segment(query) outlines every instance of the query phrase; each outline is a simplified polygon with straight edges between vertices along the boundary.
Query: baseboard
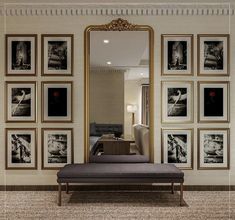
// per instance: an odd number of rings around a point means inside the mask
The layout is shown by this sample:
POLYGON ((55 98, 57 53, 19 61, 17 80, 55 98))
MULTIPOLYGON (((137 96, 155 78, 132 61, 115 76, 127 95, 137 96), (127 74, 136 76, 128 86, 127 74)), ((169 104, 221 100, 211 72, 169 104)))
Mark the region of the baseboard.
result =
MULTIPOLYGON (((73 191, 119 191, 117 190, 124 191, 126 190, 131 191, 163 191, 170 190, 170 186, 162 185, 72 185, 68 188, 73 191)), ((5 185, 0 185, 0 191, 57 191, 59 186, 55 185, 11 185, 3 186, 5 185)), ((235 185, 230 185, 232 186, 226 185, 185 185, 184 187, 184 191, 235 191, 235 185)), ((176 183, 175 188, 175 190, 179 190, 179 188, 176 183)), ((63 186, 62 190, 65 190, 65 186, 63 186)))

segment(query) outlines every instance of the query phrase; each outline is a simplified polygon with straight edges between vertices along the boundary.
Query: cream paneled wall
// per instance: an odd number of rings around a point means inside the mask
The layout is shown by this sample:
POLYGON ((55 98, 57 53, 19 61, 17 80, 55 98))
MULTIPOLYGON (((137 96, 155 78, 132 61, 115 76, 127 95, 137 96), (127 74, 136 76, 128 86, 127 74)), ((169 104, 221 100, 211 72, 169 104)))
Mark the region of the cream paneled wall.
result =
POLYGON ((100 70, 98 71, 90 71, 90 122, 92 123, 94 122, 100 124, 124 124, 124 71, 110 71, 100 70))
MULTIPOLYGON (((218 80, 218 78, 200 77, 196 77, 197 70, 196 65, 197 58, 196 43, 196 35, 200 33, 231 33, 230 57, 231 67, 231 94, 235 94, 235 61, 235 16, 222 15, 218 16, 211 15, 205 16, 192 15, 186 16, 181 15, 173 16, 168 15, 156 16, 147 15, 135 16, 116 16, 92 15, 74 16, 63 16, 0 16, 0 106, 0 138, 0 185, 45 185, 56 184, 56 171, 51 171, 41 170, 41 127, 53 127, 57 126, 74 128, 74 154, 75 162, 83 162, 84 154, 84 35, 83 37, 85 27, 92 24, 105 24, 116 18, 121 17, 132 23, 149 25, 153 28, 155 33, 154 40, 154 140, 154 158, 155 162, 160 162, 161 136, 161 127, 190 127, 194 128, 194 170, 190 171, 185 171, 185 183, 191 185, 226 185, 230 183, 235 186, 235 150, 233 144, 235 141, 235 118, 233 117, 235 110, 235 96, 231 95, 231 124, 197 124, 197 97, 196 82, 199 80, 218 80), (161 91, 160 86, 161 80, 190 80, 194 81, 194 106, 195 112, 194 119, 194 123, 186 125, 187 124, 169 126, 161 125, 161 91), (231 167, 230 171, 202 171, 197 170, 197 127, 228 127, 231 126, 231 156, 230 154, 231 167), (4 131, 5 127, 36 127, 38 130, 38 170, 32 171, 5 171, 5 148, 4 131), (4 85, 6 80, 14 80, 18 81, 35 80, 38 82, 38 123, 8 124, 4 123, 4 108, 5 104, 4 91, 4 85), (161 34, 178 34, 194 34, 194 69, 195 75, 192 77, 161 77, 160 72, 161 55, 160 50, 161 43, 160 40, 161 34), (43 77, 40 75, 41 53, 41 40, 40 35, 49 33, 62 34, 68 33, 74 35, 74 77, 43 77), (35 77, 5 77, 4 66, 5 41, 4 34, 18 34, 38 34, 38 75, 35 77), (40 82, 50 80, 74 80, 73 110, 74 114, 74 122, 65 124, 41 123, 41 96, 40 98, 41 87, 40 82)), ((219 80, 227 80, 230 78, 222 77, 219 80)))

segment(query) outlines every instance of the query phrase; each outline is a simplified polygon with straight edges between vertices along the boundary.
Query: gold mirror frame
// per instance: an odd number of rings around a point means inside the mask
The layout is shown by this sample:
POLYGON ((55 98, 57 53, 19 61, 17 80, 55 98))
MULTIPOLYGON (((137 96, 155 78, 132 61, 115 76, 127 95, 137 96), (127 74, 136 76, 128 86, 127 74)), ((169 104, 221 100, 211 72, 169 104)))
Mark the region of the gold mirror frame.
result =
POLYGON ((154 32, 151 26, 145 25, 140 25, 132 24, 125 20, 120 18, 113 20, 109 24, 100 25, 91 25, 86 28, 84 32, 84 67, 85 73, 84 80, 85 84, 84 89, 84 103, 85 101, 84 110, 84 142, 85 146, 84 155, 84 162, 87 163, 89 162, 89 140, 90 128, 89 123, 90 125, 89 118, 89 81, 90 65, 89 67, 90 61, 90 32, 93 31, 148 31, 149 35, 149 74, 150 96, 150 120, 149 124, 150 134, 149 138, 150 148, 150 162, 154 163, 154 104, 154 48, 154 32))

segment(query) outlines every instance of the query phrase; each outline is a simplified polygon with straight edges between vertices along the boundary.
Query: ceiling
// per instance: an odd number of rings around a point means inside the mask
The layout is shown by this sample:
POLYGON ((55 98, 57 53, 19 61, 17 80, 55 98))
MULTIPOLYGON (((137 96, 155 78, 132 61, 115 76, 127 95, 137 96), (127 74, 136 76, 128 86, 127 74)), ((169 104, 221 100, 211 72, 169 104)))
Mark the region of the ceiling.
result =
POLYGON ((91 69, 104 69, 117 70, 121 69, 126 71, 126 79, 132 79, 139 78, 148 77, 149 67, 149 51, 148 47, 149 43, 149 36, 147 31, 124 31, 120 32, 114 31, 92 31, 90 37, 90 61, 91 69), (108 43, 104 43, 104 40, 108 40, 108 43), (111 62, 111 64, 107 64, 107 62, 111 62))

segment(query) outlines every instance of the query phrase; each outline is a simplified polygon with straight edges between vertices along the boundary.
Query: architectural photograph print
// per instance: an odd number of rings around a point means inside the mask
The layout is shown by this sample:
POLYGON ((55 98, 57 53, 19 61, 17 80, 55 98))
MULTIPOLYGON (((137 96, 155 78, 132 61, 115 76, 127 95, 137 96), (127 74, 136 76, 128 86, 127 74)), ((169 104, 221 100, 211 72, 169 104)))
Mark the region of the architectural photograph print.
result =
POLYGON ((66 82, 42 82, 42 121, 45 122, 51 122, 49 121, 58 122, 72 122, 72 82, 66 82))
POLYGON ((184 35, 170 34, 168 35, 163 35, 161 36, 162 42, 162 48, 161 52, 162 52, 161 58, 162 60, 162 65, 161 69, 162 71, 162 75, 178 75, 176 76, 183 75, 193 75, 193 35, 184 35))
POLYGON ((6 35, 6 75, 9 76, 32 76, 36 75, 36 65, 37 43, 37 35, 6 35))
POLYGON ((199 109, 198 113, 198 121, 201 122, 210 122, 214 123, 219 122, 229 122, 229 82, 225 81, 217 82, 219 81, 208 82, 204 82, 200 81, 199 83, 198 81, 198 105, 199 109))
POLYGON ((162 163, 170 163, 175 164, 178 168, 185 169, 193 169, 193 133, 192 129, 162 129, 162 163))
POLYGON ((20 83, 11 81, 7 81, 6 84, 6 122, 36 122, 36 82, 22 82, 20 83))
POLYGON ((42 69, 42 75, 49 76, 72 76, 73 74, 73 35, 69 34, 64 35, 60 34, 56 35, 49 35, 45 34, 43 35, 42 36, 42 66, 41 71, 42 69))
POLYGON ((229 129, 225 128, 218 129, 208 128, 199 128, 198 131, 198 169, 229 169, 229 129))
POLYGON ((199 34, 198 37, 198 75, 201 76, 228 76, 229 74, 229 35, 227 34, 199 34))
POLYGON ((57 169, 64 166, 64 165, 73 163, 73 133, 72 129, 68 128, 43 128, 42 131, 42 143, 43 147, 42 156, 42 169, 57 169))
POLYGON ((32 128, 26 128, 28 129, 22 128, 23 129, 17 128, 6 128, 5 133, 6 131, 6 169, 36 169, 37 167, 37 154, 36 143, 37 145, 36 136, 36 129, 32 128))
POLYGON ((193 119, 192 103, 193 103, 192 99, 193 95, 193 83, 191 82, 184 82, 178 81, 180 82, 174 81, 176 82, 163 81, 162 84, 162 122, 164 123, 168 123, 191 122, 193 119))

